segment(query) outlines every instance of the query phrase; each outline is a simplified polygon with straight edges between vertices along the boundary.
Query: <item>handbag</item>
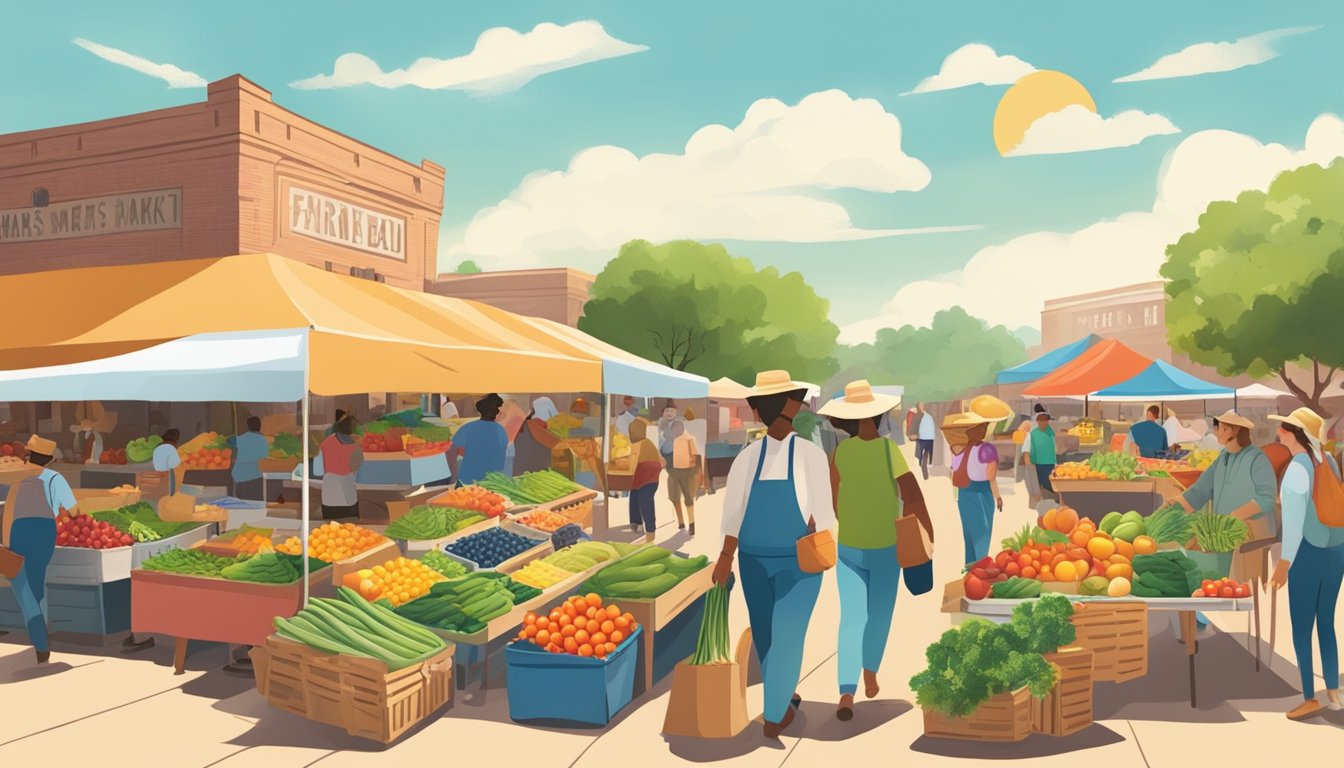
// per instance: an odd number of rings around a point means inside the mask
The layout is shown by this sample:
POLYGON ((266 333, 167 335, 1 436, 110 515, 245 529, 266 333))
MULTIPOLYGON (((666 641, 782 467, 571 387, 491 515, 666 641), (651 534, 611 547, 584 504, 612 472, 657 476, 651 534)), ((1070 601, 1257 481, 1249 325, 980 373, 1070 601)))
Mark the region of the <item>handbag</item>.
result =
POLYGON ((9 579, 16 579, 24 563, 24 557, 5 546, 0 546, 0 574, 9 579))
MULTIPOLYGON (((930 533, 915 514, 908 510, 904 510, 902 516, 896 520, 897 556, 899 565, 904 569, 918 567, 931 561, 933 546, 930 533)), ((888 476, 894 475, 894 471, 891 459, 890 442, 886 446, 888 476)), ((891 477, 893 488, 899 499, 900 490, 895 477, 891 477)))
POLYGON ((833 535, 829 529, 823 529, 799 538, 796 544, 796 551, 799 568, 806 573, 821 573, 835 566, 837 559, 837 551, 836 542, 833 535))

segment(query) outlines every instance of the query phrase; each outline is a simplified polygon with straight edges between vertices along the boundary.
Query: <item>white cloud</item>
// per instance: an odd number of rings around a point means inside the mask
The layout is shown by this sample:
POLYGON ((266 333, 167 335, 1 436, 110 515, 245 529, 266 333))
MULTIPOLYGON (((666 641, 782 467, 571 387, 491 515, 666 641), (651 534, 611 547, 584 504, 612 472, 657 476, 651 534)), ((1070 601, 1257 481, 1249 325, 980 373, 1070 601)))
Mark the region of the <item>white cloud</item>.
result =
POLYGON ((196 73, 184 70, 174 65, 156 63, 122 50, 106 46, 81 38, 75 38, 72 42, 105 60, 165 81, 171 88, 182 88, 205 87, 208 82, 196 73))
POLYGON ((971 43, 963 46, 946 57, 938 73, 923 80, 910 91, 902 95, 916 94, 955 89, 972 85, 995 85, 1010 84, 1037 69, 1016 56, 998 54, 990 46, 979 43, 971 43))
POLYGON ((1230 71, 1266 62, 1280 55, 1272 45, 1282 38, 1318 30, 1320 26, 1312 26, 1272 30, 1227 42, 1207 42, 1190 45, 1178 52, 1160 57, 1153 65, 1137 72, 1117 78, 1112 82, 1119 83, 1185 77, 1230 71))
POLYGON ((411 86, 432 90, 462 90, 478 94, 502 93, 516 90, 539 76, 593 62, 632 54, 648 50, 647 46, 624 42, 609 35, 599 21, 585 20, 561 26, 553 23, 540 23, 528 33, 505 27, 490 28, 479 36, 471 54, 450 59, 420 58, 407 68, 384 72, 375 61, 360 53, 347 53, 337 58, 332 75, 318 75, 291 83, 292 87, 303 89, 332 89, 367 84, 385 88, 411 86))
POLYGON ((842 205, 820 196, 826 190, 853 189, 882 193, 922 190, 932 178, 928 167, 902 150, 902 123, 873 99, 853 99, 838 89, 809 95, 794 107, 770 98, 753 103, 738 126, 709 125, 692 134, 682 154, 651 154, 641 157, 617 146, 598 146, 578 152, 565 171, 541 171, 526 177, 508 198, 475 214, 459 243, 448 250, 446 264, 469 257, 491 263, 534 263, 547 254, 613 253, 621 244, 638 237, 657 242, 681 238, 812 243, 878 238, 920 232, 948 231, 965 227, 931 227, 918 230, 857 228, 842 205))
POLYGON ((1071 233, 1043 232, 1029 234, 979 250, 963 269, 903 286, 883 308, 879 316, 844 328, 840 339, 848 343, 868 342, 879 328, 909 324, 928 325, 936 311, 956 305, 995 324, 1038 326, 1044 300, 1160 279, 1159 269, 1165 258, 1165 247, 1193 228, 1211 201, 1233 198, 1245 189, 1264 189, 1282 171, 1312 163, 1327 163, 1344 154, 1344 120, 1329 114, 1318 117, 1308 129, 1303 149, 1297 152, 1279 144, 1262 144, 1250 136, 1222 130, 1201 131, 1184 139, 1164 160, 1152 209, 1130 212, 1071 233))
POLYGON ((1136 110, 1123 111, 1109 118, 1105 118, 1081 105, 1070 105, 1062 110, 1042 116, 1034 121, 1026 132, 1022 142, 1006 155, 1013 156, 1081 152, 1136 145, 1146 139, 1154 136, 1179 133, 1179 129, 1165 117, 1136 110))

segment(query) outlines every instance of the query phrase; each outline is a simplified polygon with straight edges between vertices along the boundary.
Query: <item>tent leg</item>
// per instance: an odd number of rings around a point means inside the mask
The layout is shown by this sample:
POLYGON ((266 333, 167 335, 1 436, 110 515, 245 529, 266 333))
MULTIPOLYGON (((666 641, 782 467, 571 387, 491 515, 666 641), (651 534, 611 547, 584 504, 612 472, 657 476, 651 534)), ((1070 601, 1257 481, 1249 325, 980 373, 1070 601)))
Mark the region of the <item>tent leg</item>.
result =
POLYGON ((302 477, 301 496, 301 541, 303 588, 303 604, 307 606, 310 596, 308 544, 309 538, 311 491, 309 479, 310 469, 310 419, 311 403, 309 391, 309 363, 305 354, 303 397, 301 404, 302 477))
MULTIPOLYGON (((601 465, 600 469, 604 476, 610 464, 611 436, 609 413, 609 401, 610 395, 604 388, 601 396, 600 415, 602 426, 602 445, 600 456, 601 465)), ((610 510, 612 495, 609 482, 603 483, 603 496, 602 513, 603 519, 603 534, 610 529, 610 510)), ((596 524, 594 524, 594 532, 596 533, 596 524)))

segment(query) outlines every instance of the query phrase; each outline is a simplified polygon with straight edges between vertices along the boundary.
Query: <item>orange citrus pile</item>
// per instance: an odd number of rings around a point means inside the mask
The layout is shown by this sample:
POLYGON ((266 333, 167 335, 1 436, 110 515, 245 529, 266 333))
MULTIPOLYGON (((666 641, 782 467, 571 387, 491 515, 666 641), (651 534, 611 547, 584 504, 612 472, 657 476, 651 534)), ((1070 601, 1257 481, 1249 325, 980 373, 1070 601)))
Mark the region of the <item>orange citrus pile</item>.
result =
POLYGON ((560 528, 574 522, 566 516, 546 510, 537 510, 518 519, 519 523, 534 529, 550 533, 554 532, 560 528))
POLYGON ((344 579, 344 584, 358 592, 361 596, 370 601, 386 598, 396 607, 427 594, 434 583, 445 580, 443 576, 420 561, 399 557, 370 569, 364 569, 348 574, 344 579))
POLYGON ((1106 479, 1106 475, 1101 472, 1094 470, 1085 462, 1065 462, 1057 465, 1052 476, 1059 479, 1106 479))
POLYGON ((604 606, 601 597, 595 593, 584 596, 576 595, 546 615, 528 613, 517 639, 528 641, 552 653, 563 653, 585 657, 605 658, 639 626, 630 613, 624 613, 614 604, 604 606))
MULTIPOLYGON (((328 562, 334 562, 358 555, 381 544, 387 540, 384 536, 356 524, 331 521, 313 530, 309 537, 309 556, 328 562)), ((295 555, 301 555, 301 540, 297 537, 289 537, 285 542, 276 548, 280 552, 295 555)))
POLYGON ((267 536, 260 533, 241 533, 227 542, 228 546, 238 549, 240 554, 254 554, 272 552, 275 548, 271 539, 267 536))
POLYGON ((437 506, 445 506, 479 512, 490 517, 497 517, 503 515, 508 504, 507 500, 501 495, 487 490, 478 486, 464 486, 450 491, 434 499, 432 503, 437 506))

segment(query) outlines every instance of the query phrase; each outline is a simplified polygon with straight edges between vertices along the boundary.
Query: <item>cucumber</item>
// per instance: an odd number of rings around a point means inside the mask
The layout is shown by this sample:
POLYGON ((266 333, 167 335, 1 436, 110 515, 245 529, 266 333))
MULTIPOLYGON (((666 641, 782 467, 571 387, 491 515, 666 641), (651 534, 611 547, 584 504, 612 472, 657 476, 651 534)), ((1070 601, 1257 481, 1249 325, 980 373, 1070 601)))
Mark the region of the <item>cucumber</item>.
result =
POLYGON ((661 561, 671 555, 671 552, 660 547, 650 545, 639 550, 620 561, 614 567, 628 567, 642 566, 661 561))
POLYGON ((627 566, 620 564, 612 567, 613 573, 609 575, 610 581, 617 582, 644 581, 663 574, 668 570, 661 562, 656 562, 645 565, 635 566, 627 566))

